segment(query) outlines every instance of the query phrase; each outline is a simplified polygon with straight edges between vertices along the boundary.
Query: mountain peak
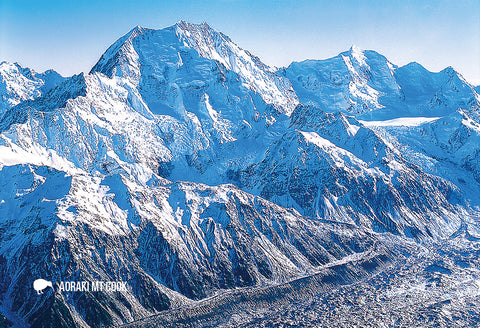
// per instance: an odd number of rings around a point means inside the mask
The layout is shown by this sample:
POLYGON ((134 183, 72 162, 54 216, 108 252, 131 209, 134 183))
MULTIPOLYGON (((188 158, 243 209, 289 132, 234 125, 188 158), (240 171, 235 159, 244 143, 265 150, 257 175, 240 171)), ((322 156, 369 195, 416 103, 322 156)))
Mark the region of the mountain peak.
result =
POLYGON ((154 48, 153 44, 148 45, 147 42, 142 42, 141 50, 133 44, 136 39, 147 33, 154 33, 157 45, 170 45, 174 48, 178 48, 182 46, 188 46, 198 51, 200 55, 205 57, 201 50, 204 48, 206 43, 212 43, 213 35, 220 35, 206 23, 198 24, 190 23, 182 20, 171 26, 158 30, 151 29, 140 26, 136 26, 110 46, 101 57, 90 73, 96 72, 100 72, 110 77, 117 76, 127 77, 128 76, 135 80, 139 78, 138 65, 139 55, 138 51, 151 52, 154 48))
POLYGON ((205 36, 203 37, 208 37, 208 35, 217 34, 222 34, 218 32, 213 28, 205 21, 199 24, 197 23, 192 23, 187 21, 181 20, 174 25, 175 30, 177 35, 187 37, 194 37, 199 34, 205 36), (191 33, 184 33, 189 32, 191 33))
POLYGON ((128 34, 130 37, 135 37, 142 34, 149 29, 138 25, 131 30, 130 31, 128 34))
POLYGON ((181 27, 200 27, 211 28, 209 24, 205 21, 204 20, 201 24, 189 22, 184 20, 180 20, 174 25, 181 27))
POLYGON ((23 66, 17 62, 13 63, 4 61, 0 63, 0 117, 7 110, 15 106, 23 101, 30 100, 37 98, 54 88, 64 80, 64 78, 54 70, 48 70, 42 73, 38 73, 33 69, 23 66))
POLYGON ((353 45, 349 48, 350 49, 339 54, 340 58, 342 56, 346 56, 354 59, 360 62, 367 60, 372 60, 370 59, 379 60, 385 62, 389 60, 386 57, 374 50, 366 50, 356 45, 353 45))
POLYGON ((366 57, 363 50, 357 46, 356 45, 352 45, 349 51, 350 51, 351 56, 361 65, 366 65, 366 57))
POLYGON ((237 74, 243 85, 249 89, 259 94, 267 104, 272 104, 290 114, 298 103, 298 99, 292 89, 290 82, 276 74, 273 69, 266 65, 258 58, 238 46, 226 35, 215 30, 206 23, 196 24, 184 21, 180 21, 174 25, 160 30, 152 30, 137 26, 110 46, 90 72, 100 72, 110 77, 117 76, 126 78, 135 84, 139 84, 142 76, 154 79, 160 78, 159 72, 165 72, 165 67, 172 67, 171 74, 177 74, 176 70, 186 67, 182 58, 188 52, 189 64, 194 71, 196 65, 205 66, 205 60, 211 60, 212 67, 221 67, 222 73, 226 70, 237 74))
POLYGON ((363 49, 358 46, 353 44, 353 46, 352 44, 349 50, 349 52, 359 54, 359 53, 363 53, 364 51, 363 49))
POLYGON ((189 46, 197 51, 203 57, 219 60, 221 58, 211 58, 212 54, 209 52, 214 48, 236 46, 229 37, 222 33, 217 31, 205 22, 199 24, 181 21, 175 24, 175 31, 178 38, 189 46))
POLYGON ((294 326, 321 325, 332 317, 315 315, 355 297, 373 301, 362 307, 349 307, 351 325, 365 326, 354 317, 366 309, 383 312, 375 325, 391 322, 412 326, 418 312, 422 323, 427 312, 432 324, 462 320, 464 326, 474 326, 480 312, 472 297, 478 294, 479 267, 480 189, 480 96, 448 70, 442 73, 425 73, 416 67, 396 68, 376 52, 355 47, 330 59, 293 64, 279 74, 206 23, 194 24, 183 21, 159 31, 136 26, 108 49, 90 74, 75 75, 47 92, 50 80, 15 64, 0 64, 0 161, 0 288, 1 312, 34 327, 93 327, 119 325, 177 326, 184 322, 213 322, 218 326, 231 324, 231 312, 248 313, 234 320, 241 326, 274 326, 285 312, 294 326), (53 281, 122 281, 129 287, 120 293, 80 293, 78 297, 48 289, 42 297, 31 288, 32 274, 53 281), (288 302, 290 288, 308 297, 288 302), (460 299, 437 306, 438 299, 460 299), (314 315, 304 318, 305 306, 314 315), (342 293, 324 292, 342 288, 342 293), (426 307, 411 307, 412 301, 426 307))
POLYGON ((368 66, 366 62, 370 59, 374 58, 378 58, 382 61, 388 61, 385 57, 378 53, 372 50, 365 50, 356 45, 352 45, 348 50, 341 53, 340 52, 340 57, 348 57, 352 60, 356 62, 361 66, 365 66, 366 65, 368 66))

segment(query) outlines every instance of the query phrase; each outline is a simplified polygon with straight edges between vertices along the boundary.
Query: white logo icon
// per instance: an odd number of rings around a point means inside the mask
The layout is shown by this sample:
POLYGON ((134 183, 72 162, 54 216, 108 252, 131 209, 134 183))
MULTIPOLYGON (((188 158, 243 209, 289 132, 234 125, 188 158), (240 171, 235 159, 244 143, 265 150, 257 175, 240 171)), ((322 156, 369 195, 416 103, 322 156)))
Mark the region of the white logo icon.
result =
POLYGON ((33 284, 33 288, 36 290, 38 295, 43 294, 43 290, 48 287, 54 288, 53 287, 52 282, 42 279, 36 279, 33 284))

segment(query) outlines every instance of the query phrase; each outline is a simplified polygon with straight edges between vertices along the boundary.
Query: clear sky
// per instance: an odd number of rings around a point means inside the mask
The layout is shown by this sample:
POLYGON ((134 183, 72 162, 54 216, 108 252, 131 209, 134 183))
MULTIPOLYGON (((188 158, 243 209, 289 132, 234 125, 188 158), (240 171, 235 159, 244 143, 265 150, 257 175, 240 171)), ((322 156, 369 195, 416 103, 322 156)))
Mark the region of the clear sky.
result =
POLYGON ((0 0, 0 61, 18 62, 39 71, 53 68, 65 76, 83 71, 88 72, 108 46, 136 25, 152 28, 168 27, 181 19, 196 23, 207 22, 214 28, 227 34, 240 46, 251 51, 269 65, 286 66, 292 61, 328 58, 348 49, 354 44, 364 49, 376 50, 399 66, 415 60, 433 72, 451 65, 473 84, 480 85, 480 0, 439 0, 433 1, 411 0, 360 0, 356 1, 340 0, 323 1, 251 0, 151 1, 103 0, 92 1, 70 0, 31 1, 27 0, 0 0))

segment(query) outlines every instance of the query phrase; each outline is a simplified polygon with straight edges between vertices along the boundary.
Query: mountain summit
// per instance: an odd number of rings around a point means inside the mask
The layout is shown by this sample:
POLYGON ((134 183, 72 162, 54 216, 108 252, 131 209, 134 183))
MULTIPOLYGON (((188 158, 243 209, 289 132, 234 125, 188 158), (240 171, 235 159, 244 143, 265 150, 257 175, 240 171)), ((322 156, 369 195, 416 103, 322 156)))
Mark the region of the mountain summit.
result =
POLYGON ((383 56, 374 51, 365 51, 353 45, 349 51, 343 52, 334 58, 323 60, 307 60, 299 63, 294 62, 282 72, 292 83, 301 103, 318 106, 328 111, 337 110, 369 120, 398 118, 404 116, 423 116, 432 117, 450 114, 460 108, 469 109, 478 107, 478 96, 472 87, 456 72, 451 68, 447 68, 438 73, 429 72, 424 67, 417 63, 412 63, 399 68, 383 56))
POLYGON ((55 87, 65 79, 56 72, 52 70, 49 70, 43 73, 37 73, 31 69, 25 68, 17 63, 11 64, 13 63, 2 62, 0 65, 0 117, 7 110, 23 101, 30 100, 39 97, 55 87))
MULTIPOLYGON (((245 87, 260 95, 265 102, 274 105, 287 114, 292 112, 298 101, 289 81, 276 75, 273 70, 247 51, 240 48, 225 35, 216 31, 206 23, 200 24, 194 24, 181 21, 172 26, 161 30, 153 30, 140 27, 136 27, 112 45, 105 53, 91 71, 103 73, 110 77, 115 76, 126 77, 134 83, 139 84, 148 79, 163 80, 168 81, 171 74, 175 75, 175 70, 183 71, 206 63, 205 59, 214 61, 221 71, 227 70, 235 73, 245 87)), ((202 75, 206 73, 198 66, 197 74, 202 75)))

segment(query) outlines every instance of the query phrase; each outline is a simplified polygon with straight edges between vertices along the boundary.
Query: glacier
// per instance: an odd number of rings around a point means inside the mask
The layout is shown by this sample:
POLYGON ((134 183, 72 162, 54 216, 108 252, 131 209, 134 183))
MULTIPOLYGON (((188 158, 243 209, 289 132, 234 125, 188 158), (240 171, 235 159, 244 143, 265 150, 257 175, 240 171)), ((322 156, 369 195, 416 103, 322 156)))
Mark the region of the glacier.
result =
POLYGON ((66 78, 51 70, 43 73, 5 62, 0 64, 0 327, 175 327, 368 326, 466 326, 480 323, 478 305, 480 188, 480 96, 477 89, 451 67, 434 74, 415 62, 399 68, 377 52, 354 47, 330 59, 295 62, 284 68, 273 68, 208 25, 181 21, 171 27, 155 30, 137 26, 110 46, 90 71, 66 78), (53 287, 40 296, 30 286, 39 277, 53 281, 98 280, 127 282, 127 292, 68 293, 53 287))

